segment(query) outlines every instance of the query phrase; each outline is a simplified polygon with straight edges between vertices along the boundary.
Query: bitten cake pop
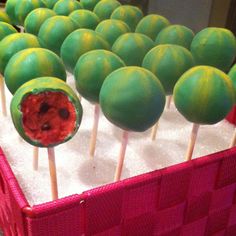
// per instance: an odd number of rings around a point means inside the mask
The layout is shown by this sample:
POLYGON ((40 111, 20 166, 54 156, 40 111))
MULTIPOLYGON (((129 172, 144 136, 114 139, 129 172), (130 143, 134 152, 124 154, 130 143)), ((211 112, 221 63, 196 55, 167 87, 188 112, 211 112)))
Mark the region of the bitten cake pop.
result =
POLYGON ((99 17, 101 21, 107 19, 109 19, 112 13, 117 7, 121 6, 121 3, 119 1, 115 0, 101 0, 101 1, 97 3, 93 11, 99 17))
POLYGON ((79 29, 68 35, 68 36, 63 43, 61 49, 61 56, 64 63, 68 71, 73 72, 76 63, 80 57, 80 56, 89 51, 97 49, 104 49, 109 50, 110 46, 109 45, 100 35, 100 34, 91 30, 85 29, 79 29))
POLYGON ((43 0, 43 1, 45 4, 47 8, 53 9, 53 8, 57 1, 58 3, 58 0, 43 0))
POLYGON ((0 41, 7 36, 14 33, 17 33, 17 30, 11 25, 5 22, 0 22, 0 41))
POLYGON ((94 156, 96 141, 99 119, 99 115, 100 111, 99 104, 99 96, 100 90, 105 79, 110 73, 119 68, 125 66, 124 62, 116 55, 114 53, 104 50, 93 50, 82 55, 76 64, 74 72, 76 83, 76 87, 79 93, 88 100, 93 103, 95 103, 94 118, 94 123, 91 137, 90 142, 90 156, 92 157, 94 156))
POLYGON ((9 17, 5 11, 1 10, 0 11, 0 22, 5 22, 9 24, 11 24, 11 21, 9 17))
POLYGON ((173 25, 169 26, 160 31, 160 32, 157 36, 155 42, 157 45, 164 44, 174 44, 182 46, 188 49, 190 49, 190 46, 194 36, 194 32, 190 29, 189 28, 182 25, 173 25))
POLYGON ((72 32, 78 28, 78 27, 69 17, 65 16, 53 16, 46 20, 41 26, 39 30, 38 36, 41 44, 46 48, 51 50, 59 55, 61 46, 67 36, 72 32))
POLYGON ((72 12, 78 9, 82 9, 83 8, 81 4, 79 4, 81 3, 75 0, 60 0, 57 2, 56 3, 53 8, 53 11, 55 11, 57 15, 62 15, 67 16, 72 12))
POLYGON ((99 23, 95 30, 96 32, 100 33, 103 38, 107 40, 108 43, 112 46, 118 37, 126 33, 131 32, 130 28, 129 27, 125 22, 119 20, 115 20, 110 19, 106 20, 105 20, 99 23))
POLYGON ((24 24, 25 31, 32 34, 37 35, 38 35, 39 30, 44 21, 45 21, 49 18, 56 15, 56 14, 53 10, 45 8, 37 8, 29 13, 25 19, 24 24))
POLYGON ((153 14, 151 14, 146 16, 142 19, 141 19, 137 26, 135 30, 135 32, 144 34, 151 38, 153 41, 155 40, 159 32, 166 27, 169 26, 170 22, 164 17, 159 15, 153 14))
POLYGON ((17 53, 11 58, 6 67, 4 75, 6 84, 11 93, 14 94, 17 89, 22 85, 28 81, 38 77, 49 76, 53 76, 61 79, 66 81, 66 75, 65 68, 62 62, 58 56, 54 53, 46 49, 38 48, 32 48, 26 49, 21 51, 17 53), (14 70, 11 69, 14 68, 14 70))
POLYGON ((124 61, 127 66, 141 66, 144 57, 147 53, 148 51, 154 47, 154 43, 150 38, 145 35, 137 33, 127 33, 122 35, 115 41, 115 42, 112 47, 112 51, 116 54, 124 61))
POLYGON ((234 92, 233 85, 229 77, 223 72, 213 67, 207 66, 198 66, 189 70, 183 74, 176 84, 174 88, 174 100, 176 107, 181 114, 189 121, 194 123, 191 138, 186 156, 187 161, 191 159, 196 138, 198 129, 200 124, 214 124, 222 120, 228 113, 231 109, 234 103, 234 92))
POLYGON ((84 9, 90 10, 93 11, 93 10, 96 5, 100 0, 82 0, 80 1, 84 9))
POLYGON ((115 19, 124 21, 130 28, 134 33, 136 26, 142 18, 143 17, 143 13, 142 12, 138 7, 125 5, 119 7, 114 10, 111 16, 111 19, 115 19))
POLYGON ((234 36, 232 32, 228 30, 223 28, 218 28, 210 27, 204 29, 198 33, 197 33, 192 42, 191 47, 191 51, 193 55, 197 65, 206 65, 213 66, 227 73, 235 58, 236 52, 236 41, 234 36))
POLYGON ((26 83, 17 90, 11 102, 11 111, 12 119, 16 129, 23 139, 29 143, 37 147, 46 147, 48 150, 49 166, 51 181, 52 199, 54 200, 58 198, 57 178, 54 151, 54 146, 65 142, 72 138, 78 130, 82 116, 82 108, 78 98, 71 88, 64 82, 59 79, 52 77, 41 77, 32 80, 26 83))
POLYGON ((80 28, 92 29, 94 30, 100 21, 98 17, 95 13, 91 12, 92 11, 81 9, 83 10, 77 10, 72 12, 69 16, 80 28))
POLYGON ((165 103, 165 95, 164 90, 160 82, 153 73, 143 68, 137 67, 124 67, 113 72, 106 78, 102 86, 100 94, 100 104, 103 112, 107 119, 117 126, 124 130, 122 143, 120 152, 119 163, 116 170, 115 181, 120 179, 128 137, 128 131, 143 132, 152 126, 160 117, 163 111, 165 103))

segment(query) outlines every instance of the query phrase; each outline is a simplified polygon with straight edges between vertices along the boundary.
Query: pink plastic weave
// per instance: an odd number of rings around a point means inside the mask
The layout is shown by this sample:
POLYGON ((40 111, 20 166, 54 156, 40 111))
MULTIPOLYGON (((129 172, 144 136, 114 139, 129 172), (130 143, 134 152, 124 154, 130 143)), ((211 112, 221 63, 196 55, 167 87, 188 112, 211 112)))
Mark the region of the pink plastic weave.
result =
MULTIPOLYGON (((27 203, 23 196, 18 193, 19 187, 12 188, 9 182, 13 181, 14 186, 18 186, 9 170, 9 166, 5 163, 3 155, 0 159, 1 186, 0 200, 1 206, 0 215, 7 213, 7 225, 3 225, 6 235, 14 235, 17 230, 18 235, 45 236, 75 236, 79 235, 94 236, 197 236, 236 236, 236 148, 224 151, 160 170, 149 173, 87 191, 80 195, 75 195, 56 201, 32 207, 31 211, 23 214, 23 208, 27 203), (9 198, 14 200, 9 203, 9 198), (21 196, 16 199, 15 195, 21 196), (13 230, 13 234, 8 232, 13 230)), ((3 228, 2 217, 0 220, 3 228)))

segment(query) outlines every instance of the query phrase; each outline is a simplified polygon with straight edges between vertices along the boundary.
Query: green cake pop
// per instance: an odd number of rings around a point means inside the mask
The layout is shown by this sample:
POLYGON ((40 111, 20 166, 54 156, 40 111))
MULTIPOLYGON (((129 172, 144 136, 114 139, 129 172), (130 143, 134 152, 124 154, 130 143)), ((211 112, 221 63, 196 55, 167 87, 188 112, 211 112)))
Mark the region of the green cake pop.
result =
POLYGON ((10 18, 11 22, 15 24, 17 23, 15 13, 15 6, 17 3, 18 2, 19 4, 19 0, 8 0, 6 1, 5 10, 6 12, 10 18))
POLYGON ((80 1, 84 9, 90 10, 93 11, 93 10, 96 5, 100 0, 82 0, 80 1))
POLYGON ((49 9, 45 8, 37 8, 29 13, 25 19, 24 24, 25 31, 32 34, 37 35, 38 35, 39 30, 42 24, 49 18, 56 15, 57 14, 53 11, 49 9))
POLYGON ((111 46, 113 45, 117 38, 123 34, 127 33, 131 31, 129 27, 125 22, 119 20, 107 19, 109 20, 105 20, 99 23, 95 30, 96 32, 100 33, 102 37, 106 39, 111 46))
POLYGON ((59 55, 61 46, 67 36, 76 29, 79 27, 68 17, 66 16, 53 16, 46 20, 41 26, 39 30, 38 36, 41 44, 46 48, 51 50, 59 55))
POLYGON ((17 31, 13 26, 9 24, 4 22, 0 22, 0 41, 7 36, 14 33, 17 33, 17 31))
POLYGON ((226 72, 228 71, 233 62, 235 58, 236 52, 236 42, 235 37, 232 32, 228 30, 223 28, 210 27, 204 29, 198 33, 197 33, 192 42, 191 47, 191 51, 193 55, 197 65, 206 65, 213 66, 226 72))
POLYGON ((13 55, 22 50, 29 48, 33 48, 40 47, 40 45, 37 37, 31 34, 25 33, 15 33, 7 36, 0 42, 0 73, 2 73, 3 75, 6 66, 13 55))
POLYGON ((194 61, 192 56, 190 52, 185 48, 181 46, 175 45, 166 44, 157 46, 148 52, 144 58, 142 66, 147 69, 153 72, 161 82, 164 88, 167 95, 171 95, 173 91, 174 86, 182 74, 189 69, 194 66, 194 61))
POLYGON ((236 102, 236 64, 234 64, 234 65, 230 70, 228 74, 229 77, 233 83, 235 94, 235 104, 236 102))
POLYGON ((72 12, 78 9, 82 9, 83 8, 81 4, 79 4, 81 3, 75 0, 60 0, 54 5, 53 9, 56 13, 58 15, 62 15, 67 16, 72 12))
POLYGON ((66 75, 65 68, 61 60, 57 55, 50 51, 46 49, 38 48, 32 48, 26 49, 21 51, 17 53, 11 58, 6 67, 4 75, 6 84, 11 93, 14 94, 17 89, 23 84, 33 79, 38 77, 49 76, 57 77, 62 80, 66 81, 66 75))
POLYGON ((116 54, 124 61, 127 66, 141 66, 144 57, 150 49, 154 47, 154 43, 150 38, 145 35, 137 33, 128 33, 121 35, 115 42, 112 47, 112 51, 116 54))
POLYGON ((5 11, 1 10, 0 11, 0 22, 5 22, 9 24, 11 24, 11 22, 10 18, 5 11))
POLYGON ((58 0, 57 0, 43 0, 43 1, 47 8, 53 9, 53 8, 57 1, 58 3, 58 0))
POLYGON ((123 5, 124 6, 120 6, 114 10, 111 16, 111 19, 115 19, 124 21, 124 22, 130 27, 131 31, 135 31, 136 26, 139 22, 142 19, 143 15, 142 11, 137 7, 133 6, 123 5))
POLYGON ((121 4, 119 1, 115 0, 100 0, 102 1, 98 2, 93 11, 100 19, 101 20, 109 19, 114 10, 118 7, 122 5, 121 4))
POLYGON ((82 28, 90 29, 94 30, 100 21, 97 15, 94 13, 88 10, 83 9, 81 10, 77 10, 72 12, 69 16, 80 28, 82 28))
POLYGON ((157 36, 155 41, 157 45, 164 44, 174 44, 182 46, 188 49, 190 49, 190 46, 194 36, 194 32, 190 29, 182 25, 172 25, 163 29, 157 36))
POLYGON ((155 40, 159 32, 166 27, 169 26, 170 22, 164 17, 159 15, 153 14, 151 14, 146 16, 141 19, 136 28, 135 32, 144 34, 151 38, 153 41, 155 40))
POLYGON ((65 40, 62 45, 61 50, 61 57, 67 69, 71 72, 73 72, 76 63, 80 57, 81 56, 85 53, 92 50, 99 49, 104 49, 109 50, 109 44, 101 37, 99 33, 93 31, 88 29, 78 29, 70 34, 65 40))

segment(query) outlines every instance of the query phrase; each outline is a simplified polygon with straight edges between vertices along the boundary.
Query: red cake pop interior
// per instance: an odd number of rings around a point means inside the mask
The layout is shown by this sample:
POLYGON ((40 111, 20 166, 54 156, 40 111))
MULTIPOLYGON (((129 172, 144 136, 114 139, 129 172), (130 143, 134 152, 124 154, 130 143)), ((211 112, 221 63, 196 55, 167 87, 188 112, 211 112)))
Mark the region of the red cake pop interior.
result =
POLYGON ((31 94, 26 97, 23 101, 21 105, 21 110, 23 117, 23 127, 26 135, 32 139, 37 141, 46 146, 62 142, 69 135, 74 131, 76 123, 76 113, 75 108, 66 95, 60 92, 54 92, 48 91, 37 94, 31 94))

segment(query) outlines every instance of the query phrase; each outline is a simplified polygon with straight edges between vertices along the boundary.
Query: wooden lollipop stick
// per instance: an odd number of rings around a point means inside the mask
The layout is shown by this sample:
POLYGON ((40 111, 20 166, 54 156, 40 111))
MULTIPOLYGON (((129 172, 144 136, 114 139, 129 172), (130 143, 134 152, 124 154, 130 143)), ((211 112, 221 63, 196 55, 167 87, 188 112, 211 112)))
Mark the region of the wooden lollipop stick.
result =
POLYGON ((128 142, 128 135, 129 135, 128 131, 123 131, 121 147, 120 148, 119 158, 118 159, 118 163, 115 174, 114 181, 119 181, 121 177, 123 166, 125 155, 126 149, 128 142))
POLYGON ((39 148, 35 146, 34 145, 33 152, 33 170, 37 171, 38 169, 38 162, 39 148))
POLYGON ((58 199, 58 193, 57 178, 56 165, 55 161, 55 157, 54 148, 47 148, 48 154, 49 168, 51 184, 51 188, 52 200, 54 200, 58 199))
POLYGON ((151 138, 153 142, 156 138, 157 130, 159 125, 159 121, 155 122, 157 123, 152 127, 151 138))
POLYGON ((4 82, 3 76, 0 74, 0 86, 1 100, 2 112, 3 116, 7 116, 6 101, 5 91, 4 82))
POLYGON ((232 140, 231 141, 229 148, 231 148, 235 146, 236 144, 236 128, 235 128, 232 140))
POLYGON ((172 95, 169 95, 167 98, 167 104, 166 105, 167 109, 170 109, 170 107, 172 99, 172 95))
POLYGON ((199 126, 199 124, 195 124, 194 122, 192 129, 191 135, 188 147, 186 155, 186 160, 189 161, 192 159, 192 156, 196 140, 200 124, 199 126))
POLYGON ((92 159, 94 156, 96 146, 97 134, 99 121, 100 109, 99 105, 97 104, 96 103, 94 110, 94 119, 93 128, 90 140, 90 146, 89 150, 90 156, 92 159))

